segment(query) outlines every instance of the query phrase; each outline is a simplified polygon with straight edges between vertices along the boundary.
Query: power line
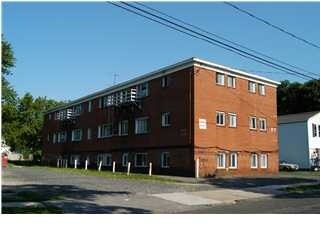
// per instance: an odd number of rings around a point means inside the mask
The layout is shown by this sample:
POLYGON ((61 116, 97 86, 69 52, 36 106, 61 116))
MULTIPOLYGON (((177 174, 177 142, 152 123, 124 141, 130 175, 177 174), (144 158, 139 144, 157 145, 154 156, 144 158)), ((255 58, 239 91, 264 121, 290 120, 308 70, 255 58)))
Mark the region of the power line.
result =
POLYGON ((288 35, 313 47, 320 49, 320 46, 315 43, 313 43, 286 30, 285 29, 275 25, 266 20, 263 19, 253 14, 248 11, 241 8, 229 2, 224 2, 224 3, 233 8, 263 23, 288 35))
POLYGON ((205 33, 209 34, 225 41, 234 45, 242 48, 247 50, 265 57, 275 61, 286 65, 291 67, 296 68, 305 72, 309 74, 311 74, 319 78, 320 74, 311 72, 302 68, 299 67, 285 62, 278 59, 274 58, 262 53, 255 50, 249 48, 243 45, 237 43, 233 41, 227 39, 214 33, 210 32, 209 31, 194 25, 182 20, 165 13, 157 9, 151 7, 147 5, 140 2, 135 2, 135 3, 148 9, 158 13, 169 18, 177 21, 188 26, 192 27, 205 33))
POLYGON ((165 26, 172 29, 190 36, 197 39, 202 40, 211 44, 215 46, 217 46, 229 51, 233 52, 243 57, 247 58, 265 65, 279 70, 287 73, 288 74, 296 76, 300 78, 304 79, 306 78, 302 77, 301 76, 291 72, 286 71, 282 69, 261 61, 245 55, 237 52, 233 50, 215 43, 207 39, 202 38, 179 29, 164 23, 150 17, 144 15, 133 10, 119 5, 112 2, 107 2, 113 5, 118 7, 135 14, 148 19, 155 22, 165 26))
MULTIPOLYGON (((178 24, 154 14, 142 9, 125 2, 121 2, 122 4, 138 10, 139 11, 147 14, 162 20, 163 21, 193 33, 193 34, 187 34, 194 37, 195 33, 199 39, 198 35, 199 36, 203 37, 206 39, 200 38, 200 39, 208 42, 212 44, 215 43, 214 45, 218 45, 218 46, 242 56, 263 64, 277 69, 299 77, 304 79, 308 78, 308 80, 314 78, 309 75, 291 69, 272 62, 268 60, 264 59, 253 54, 247 52, 215 39, 207 36, 207 35, 200 33, 191 29, 178 24)), ((112 3, 114 5, 122 8, 127 10, 128 12, 128 9, 120 6, 118 4, 112 3)), ((137 14, 141 16, 142 16, 146 18, 146 15, 141 14, 137 14)), ((151 18, 147 18, 153 21, 156 19, 151 18)), ((138 13, 132 10, 130 11, 136 14, 138 13)), ((163 25, 164 25, 162 22, 159 23, 163 25)), ((168 24, 165 25, 166 26, 168 27, 168 24)), ((181 29, 179 29, 182 33, 181 29)), ((177 28, 174 29, 177 30, 177 28)))

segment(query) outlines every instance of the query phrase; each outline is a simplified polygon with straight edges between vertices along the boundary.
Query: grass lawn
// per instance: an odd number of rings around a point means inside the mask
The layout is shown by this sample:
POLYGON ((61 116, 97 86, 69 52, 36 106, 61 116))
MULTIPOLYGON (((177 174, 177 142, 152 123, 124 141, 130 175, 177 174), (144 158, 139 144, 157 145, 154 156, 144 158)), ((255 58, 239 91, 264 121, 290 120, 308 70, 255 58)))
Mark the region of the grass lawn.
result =
POLYGON ((292 192, 297 193, 302 193, 316 191, 320 191, 320 184, 315 184, 313 185, 303 185, 292 187, 288 187, 284 189, 286 191, 292 193, 292 192))
POLYGON ((166 183, 181 183, 184 181, 180 181, 169 177, 164 177, 156 176, 154 175, 150 176, 147 174, 132 173, 128 176, 126 172, 117 172, 113 173, 110 171, 105 170, 101 170, 100 172, 97 170, 87 169, 89 170, 70 168, 59 168, 53 167, 37 166, 37 168, 47 169, 47 170, 67 173, 76 174, 87 176, 96 176, 115 179, 128 179, 133 180, 152 181, 156 181, 166 183))
POLYGON ((279 174, 285 176, 291 176, 295 177, 294 176, 298 177, 309 176, 313 176, 317 177, 318 175, 320 178, 320 171, 316 172, 317 171, 280 171, 279 174))

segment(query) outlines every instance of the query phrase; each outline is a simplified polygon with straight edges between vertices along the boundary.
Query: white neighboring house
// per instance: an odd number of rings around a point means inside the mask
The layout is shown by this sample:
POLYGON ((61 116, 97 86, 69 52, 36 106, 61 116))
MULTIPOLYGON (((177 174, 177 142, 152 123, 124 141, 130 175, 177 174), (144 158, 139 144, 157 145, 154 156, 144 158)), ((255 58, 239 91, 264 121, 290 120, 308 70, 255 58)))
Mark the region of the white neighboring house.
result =
POLYGON ((278 123, 279 151, 280 161, 284 161, 290 163, 298 164, 300 169, 309 169, 315 166, 315 165, 320 166, 320 111, 315 111, 313 112, 307 112, 295 114, 284 115, 278 116, 278 123))

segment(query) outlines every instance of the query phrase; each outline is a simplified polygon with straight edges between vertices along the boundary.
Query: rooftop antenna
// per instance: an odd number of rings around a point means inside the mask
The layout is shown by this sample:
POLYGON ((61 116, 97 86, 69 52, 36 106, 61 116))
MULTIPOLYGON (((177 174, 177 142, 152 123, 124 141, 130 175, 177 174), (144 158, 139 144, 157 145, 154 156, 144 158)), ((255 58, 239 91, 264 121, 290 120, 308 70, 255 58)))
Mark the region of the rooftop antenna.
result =
POLYGON ((117 77, 119 77, 119 74, 114 73, 116 74, 112 75, 114 76, 113 81, 113 85, 115 85, 117 81, 117 77))

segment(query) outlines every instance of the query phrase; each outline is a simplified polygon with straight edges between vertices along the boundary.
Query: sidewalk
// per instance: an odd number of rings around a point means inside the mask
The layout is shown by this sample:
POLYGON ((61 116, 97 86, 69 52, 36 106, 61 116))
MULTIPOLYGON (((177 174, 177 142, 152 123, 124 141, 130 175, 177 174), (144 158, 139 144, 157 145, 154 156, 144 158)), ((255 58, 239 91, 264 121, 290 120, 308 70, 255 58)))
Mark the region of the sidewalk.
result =
POLYGON ((181 192, 172 193, 152 194, 151 196, 178 203, 191 206, 194 205, 208 205, 229 204, 233 204, 240 200, 244 200, 262 198, 271 197, 288 193, 284 189, 289 186, 292 187, 306 185, 312 185, 319 184, 320 180, 311 184, 310 183, 300 184, 277 185, 273 185, 241 189, 234 189, 220 188, 213 190, 202 191, 188 192, 181 193, 181 192))

